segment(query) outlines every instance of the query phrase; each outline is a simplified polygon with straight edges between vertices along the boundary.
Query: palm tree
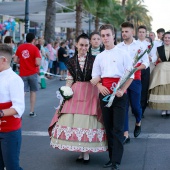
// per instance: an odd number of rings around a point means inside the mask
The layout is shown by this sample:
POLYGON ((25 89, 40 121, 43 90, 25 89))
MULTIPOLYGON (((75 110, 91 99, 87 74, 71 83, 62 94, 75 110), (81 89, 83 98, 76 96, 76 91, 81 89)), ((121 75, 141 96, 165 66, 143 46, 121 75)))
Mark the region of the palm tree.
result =
POLYGON ((77 8, 75 9, 76 13, 76 19, 75 17, 76 21, 76 36, 80 35, 82 32, 82 16, 83 12, 82 14, 83 10, 83 0, 64 0, 71 5, 71 8, 75 8, 73 7, 77 8))
POLYGON ((125 5, 125 12, 126 20, 132 22, 134 24, 136 21, 136 26, 138 26, 140 22, 140 24, 142 24, 146 25, 149 31, 151 29, 151 25, 152 17, 147 14, 149 12, 146 6, 142 4, 142 1, 140 0, 128 0, 126 4, 125 5))
POLYGON ((47 0, 46 14, 45 21, 45 30, 44 37, 47 42, 51 42, 50 41, 55 39, 55 28, 56 12, 56 7, 55 0, 47 0))
POLYGON ((122 7, 117 1, 113 0, 112 1, 112 3, 113 5, 109 14, 103 17, 102 20, 103 22, 111 24, 118 30, 120 29, 120 26, 121 24, 124 20, 125 16, 123 12, 122 11, 122 7))
POLYGON ((90 13, 94 15, 95 19, 95 31, 98 31, 99 25, 99 21, 110 13, 113 6, 112 0, 103 0, 105 1, 101 0, 84 0, 83 3, 86 10, 90 13))

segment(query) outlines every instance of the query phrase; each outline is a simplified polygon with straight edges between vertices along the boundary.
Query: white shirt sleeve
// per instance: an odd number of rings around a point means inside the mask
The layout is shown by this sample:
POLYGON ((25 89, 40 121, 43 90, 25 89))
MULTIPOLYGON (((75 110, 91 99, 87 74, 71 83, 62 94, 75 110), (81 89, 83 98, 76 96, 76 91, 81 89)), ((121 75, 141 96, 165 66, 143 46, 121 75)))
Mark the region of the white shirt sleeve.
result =
POLYGON ((100 55, 97 55, 93 64, 92 74, 92 78, 94 78, 101 77, 102 71, 101 73, 100 60, 100 55))
POLYGON ((11 81, 9 86, 10 96, 12 104, 11 108, 14 108, 18 114, 14 115, 14 117, 19 118, 21 117, 24 112, 25 108, 25 103, 24 88, 24 84, 21 78, 19 76, 18 79, 14 79, 14 81, 11 81))
POLYGON ((149 55, 151 56, 152 62, 153 63, 155 63, 157 61, 157 57, 156 52, 157 52, 157 48, 154 44, 153 47, 151 50, 149 55))
MULTIPOLYGON (((129 54, 130 53, 125 53, 126 55, 124 56, 126 56, 124 60, 124 64, 125 70, 130 71, 131 71, 131 70, 133 67, 133 61, 129 54)), ((132 74, 130 78, 134 78, 134 74, 132 74)))

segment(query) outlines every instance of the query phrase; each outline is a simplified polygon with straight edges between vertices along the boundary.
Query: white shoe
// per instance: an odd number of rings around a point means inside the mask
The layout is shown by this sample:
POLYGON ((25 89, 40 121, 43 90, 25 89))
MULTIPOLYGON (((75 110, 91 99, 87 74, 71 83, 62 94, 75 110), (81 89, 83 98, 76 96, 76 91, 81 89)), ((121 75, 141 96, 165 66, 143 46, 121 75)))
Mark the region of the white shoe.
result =
POLYGON ((166 110, 162 110, 162 115, 166 115, 166 110))

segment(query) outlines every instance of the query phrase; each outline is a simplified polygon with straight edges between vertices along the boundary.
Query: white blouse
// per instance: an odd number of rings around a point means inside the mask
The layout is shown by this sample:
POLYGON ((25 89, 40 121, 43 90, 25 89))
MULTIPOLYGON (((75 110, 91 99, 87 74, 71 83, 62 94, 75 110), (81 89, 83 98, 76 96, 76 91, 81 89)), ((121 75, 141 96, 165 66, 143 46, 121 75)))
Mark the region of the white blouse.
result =
MULTIPOLYGON (((132 60, 128 53, 127 53, 117 47, 112 48, 114 49, 109 50, 105 50, 96 56, 93 66, 92 75, 93 78, 99 77, 102 78, 108 77, 109 78, 117 78, 122 77, 122 76, 125 72, 125 71, 130 69, 131 67, 132 69, 132 60)), ((135 76, 131 76, 132 79, 135 76)))
POLYGON ((19 114, 15 115, 13 117, 20 118, 24 112, 25 108, 25 104, 24 89, 24 84, 21 78, 14 72, 13 72, 11 68, 8 69, 1 72, 0 73, 0 103, 12 102, 12 104, 11 108, 14 108, 17 112, 19 114))

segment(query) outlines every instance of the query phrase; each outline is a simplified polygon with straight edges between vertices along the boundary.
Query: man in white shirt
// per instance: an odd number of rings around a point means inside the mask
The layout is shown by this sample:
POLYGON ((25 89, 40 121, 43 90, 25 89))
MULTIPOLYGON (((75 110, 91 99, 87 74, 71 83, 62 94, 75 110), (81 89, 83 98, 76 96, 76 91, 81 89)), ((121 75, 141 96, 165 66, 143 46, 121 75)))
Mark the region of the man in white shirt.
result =
POLYGON ((10 66, 11 61, 12 57, 12 49, 9 45, 1 44, 0 47, 0 83, 1 81, 0 88, 0 169, 2 170, 6 167, 7 170, 22 170, 19 165, 19 158, 21 143, 21 117, 23 113, 25 108, 24 91, 24 84, 21 78, 14 72, 12 70, 10 66))
POLYGON ((108 24, 109 25, 102 25, 100 28, 100 32, 102 41, 105 47, 105 50, 96 56, 93 67, 92 74, 93 79, 97 78, 101 78, 102 83, 98 83, 97 86, 99 90, 100 94, 100 101, 103 116, 104 124, 108 141, 109 158, 110 158, 109 162, 104 165, 104 168, 111 167, 112 170, 118 170, 120 165, 123 153, 123 142, 124 122, 125 118, 126 106, 127 99, 126 90, 133 80, 133 76, 129 79, 121 89, 117 91, 116 96, 111 106, 112 107, 105 107, 107 102, 102 100, 104 97, 112 93, 111 87, 119 81, 120 77, 122 77, 125 71, 132 67, 132 60, 128 54, 124 51, 114 46, 114 39, 115 35, 114 31, 113 26, 108 24))
POLYGON ((157 47, 155 48, 162 46, 163 44, 163 40, 162 42, 163 35, 165 32, 166 31, 162 28, 160 28, 156 31, 157 33, 158 40, 154 41, 155 46, 157 47))
MULTIPOLYGON (((128 119, 129 103, 130 103, 132 110, 136 119, 136 122, 134 132, 134 137, 137 137, 141 132, 141 120, 142 112, 140 100, 141 100, 141 71, 142 69, 146 69, 149 65, 149 61, 148 56, 146 53, 138 62, 136 66, 137 70, 134 75, 134 79, 127 91, 128 97, 129 102, 127 102, 126 110, 126 114, 124 134, 125 138, 124 143, 126 143, 130 141, 130 139, 128 136, 128 132, 129 128, 128 123, 128 119)), ((125 22, 121 25, 122 29, 122 37, 124 41, 118 44, 117 47, 118 47, 124 50, 129 54, 133 60, 134 58, 140 50, 139 56, 140 55, 144 52, 145 48, 139 44, 136 40, 133 39, 134 29, 134 27, 132 23, 128 22, 125 22)))
MULTIPOLYGON (((141 81, 142 85, 141 98, 142 116, 143 118, 144 116, 144 112, 147 106, 148 96, 149 83, 150 77, 150 67, 149 67, 146 69, 141 70, 141 81)), ((142 48, 148 49, 149 46, 151 46, 151 42, 150 44, 147 40, 146 42, 146 36, 147 30, 146 26, 142 25, 138 27, 138 38, 137 42, 142 46, 145 46, 142 48)), ((154 45, 148 55, 150 62, 154 63, 157 60, 156 49, 154 45)))

